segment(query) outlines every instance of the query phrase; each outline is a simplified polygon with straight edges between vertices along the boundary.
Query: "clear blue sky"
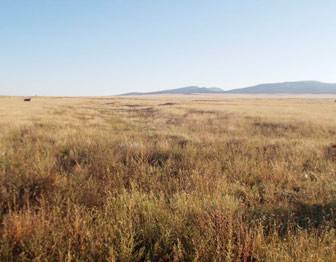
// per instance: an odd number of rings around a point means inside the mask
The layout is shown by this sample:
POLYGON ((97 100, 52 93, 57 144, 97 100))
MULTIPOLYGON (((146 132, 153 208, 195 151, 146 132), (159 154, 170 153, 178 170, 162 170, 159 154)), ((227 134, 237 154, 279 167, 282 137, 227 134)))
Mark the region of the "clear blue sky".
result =
POLYGON ((127 92, 160 90, 195 85, 228 89, 244 87, 260 83, 299 80, 318 80, 326 82, 336 82, 336 1, 332 0, 114 0, 106 1, 98 0, 0 0, 0 95, 109 95, 127 92))

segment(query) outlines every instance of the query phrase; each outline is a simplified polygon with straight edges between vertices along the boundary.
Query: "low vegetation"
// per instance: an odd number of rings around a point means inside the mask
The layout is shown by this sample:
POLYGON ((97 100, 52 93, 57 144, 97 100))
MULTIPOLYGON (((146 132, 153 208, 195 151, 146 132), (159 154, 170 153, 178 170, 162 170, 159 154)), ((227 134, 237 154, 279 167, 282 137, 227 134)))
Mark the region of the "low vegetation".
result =
POLYGON ((24 103, 22 98, 0 98, 0 261, 177 261, 336 261, 336 105, 332 99, 229 99, 209 97, 172 97, 112 98, 33 98, 30 103, 24 103))

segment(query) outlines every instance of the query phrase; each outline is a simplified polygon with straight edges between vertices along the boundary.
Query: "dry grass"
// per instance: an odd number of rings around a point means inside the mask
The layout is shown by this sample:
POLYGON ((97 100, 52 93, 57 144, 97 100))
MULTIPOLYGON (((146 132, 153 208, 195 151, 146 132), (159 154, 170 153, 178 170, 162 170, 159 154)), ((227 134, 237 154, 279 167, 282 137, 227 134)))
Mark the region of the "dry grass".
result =
POLYGON ((336 128, 336 105, 332 99, 229 99, 209 97, 173 97, 103 98, 33 98, 32 103, 24 103, 22 98, 0 98, 0 261, 260 261, 336 261, 336 128))

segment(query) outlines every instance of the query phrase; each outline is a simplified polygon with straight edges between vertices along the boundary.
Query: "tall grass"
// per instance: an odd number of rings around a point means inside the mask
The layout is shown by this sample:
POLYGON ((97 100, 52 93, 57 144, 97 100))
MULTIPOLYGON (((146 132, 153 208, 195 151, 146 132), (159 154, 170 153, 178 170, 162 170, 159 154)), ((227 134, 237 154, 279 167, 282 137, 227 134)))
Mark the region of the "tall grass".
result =
POLYGON ((335 106, 331 100, 263 100, 178 98, 169 98, 58 99, 44 98, 33 99, 30 105, 22 105, 21 99, 1 99, 0 164, 0 261, 239 261, 336 261, 336 255, 336 155, 335 106))

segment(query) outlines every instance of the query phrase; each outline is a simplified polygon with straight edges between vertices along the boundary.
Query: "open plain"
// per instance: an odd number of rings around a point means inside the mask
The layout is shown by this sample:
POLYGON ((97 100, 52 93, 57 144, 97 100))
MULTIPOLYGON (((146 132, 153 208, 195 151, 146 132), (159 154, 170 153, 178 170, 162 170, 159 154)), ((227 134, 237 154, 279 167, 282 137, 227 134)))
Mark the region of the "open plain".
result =
POLYGON ((336 261, 336 104, 333 99, 305 97, 227 97, 213 96, 126 97, 92 98, 33 97, 31 102, 24 102, 22 97, 0 97, 0 261, 7 261, 251 261, 336 261))

